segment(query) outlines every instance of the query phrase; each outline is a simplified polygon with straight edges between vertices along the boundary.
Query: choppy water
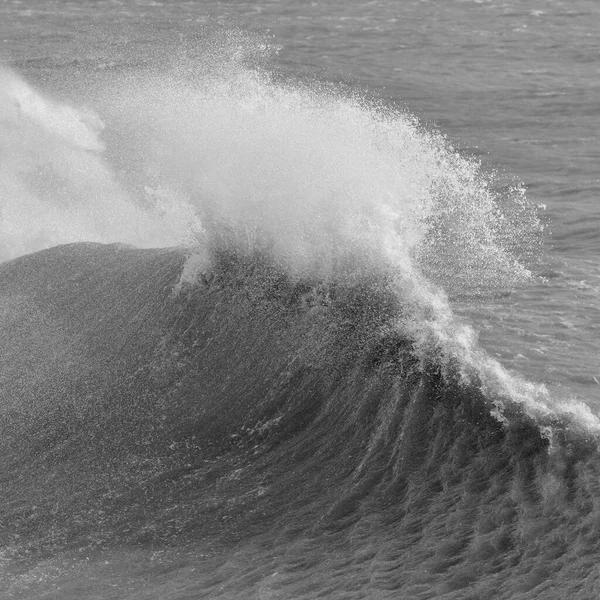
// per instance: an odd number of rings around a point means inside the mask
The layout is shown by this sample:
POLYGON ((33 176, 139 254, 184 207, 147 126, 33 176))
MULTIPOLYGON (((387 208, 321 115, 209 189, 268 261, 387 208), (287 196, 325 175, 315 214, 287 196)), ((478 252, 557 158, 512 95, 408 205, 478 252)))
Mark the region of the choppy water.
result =
POLYGON ((597 597, 597 411, 600 398, 599 133, 599 9, 594 2, 378 2, 312 3, 6 2, 0 5, 0 248, 2 480, 0 562, 7 594, 23 597, 397 598, 597 597), (162 251, 99 245, 116 242, 162 251))

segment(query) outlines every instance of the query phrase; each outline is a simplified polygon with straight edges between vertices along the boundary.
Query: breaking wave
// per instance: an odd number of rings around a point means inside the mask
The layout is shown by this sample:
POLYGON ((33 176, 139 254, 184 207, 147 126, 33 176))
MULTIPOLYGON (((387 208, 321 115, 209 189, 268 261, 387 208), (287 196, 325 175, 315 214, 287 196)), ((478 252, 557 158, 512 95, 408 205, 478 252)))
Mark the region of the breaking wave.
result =
POLYGON ((468 587, 476 597, 547 594, 552 585, 563 593, 592 593, 596 581, 590 574, 597 552, 597 418, 585 404, 553 397, 545 387, 506 370, 478 345, 475 330, 453 314, 448 296, 496 293, 528 278, 542 227, 520 186, 508 186, 411 117, 379 101, 315 82, 302 84, 280 81, 260 65, 260 52, 234 38, 226 58, 212 56, 136 73, 113 74, 68 101, 66 92, 49 97, 9 70, 0 71, 0 314, 0 386, 1 474, 11 487, 1 504, 0 566, 9 593, 33 595, 78 577, 103 553, 118 565, 117 549, 191 552, 203 576, 179 569, 181 589, 222 597, 309 597, 353 593, 358 597, 463 597, 468 587))

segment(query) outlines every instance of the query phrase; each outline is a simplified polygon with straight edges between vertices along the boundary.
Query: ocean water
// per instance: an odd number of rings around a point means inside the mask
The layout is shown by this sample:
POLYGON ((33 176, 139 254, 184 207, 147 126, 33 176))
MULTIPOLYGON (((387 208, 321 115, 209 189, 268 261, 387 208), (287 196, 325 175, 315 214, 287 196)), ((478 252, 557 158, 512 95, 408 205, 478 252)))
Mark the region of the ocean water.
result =
POLYGON ((6 598, 597 598, 600 594, 600 506, 598 436, 600 429, 600 170, 599 5, 590 1, 311 2, 6 1, 0 4, 0 588, 6 598))

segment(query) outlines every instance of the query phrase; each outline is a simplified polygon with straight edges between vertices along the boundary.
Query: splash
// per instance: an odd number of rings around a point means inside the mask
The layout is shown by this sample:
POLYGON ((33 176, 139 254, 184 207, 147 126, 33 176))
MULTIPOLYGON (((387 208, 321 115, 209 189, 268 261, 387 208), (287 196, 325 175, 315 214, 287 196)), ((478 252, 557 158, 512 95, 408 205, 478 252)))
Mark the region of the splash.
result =
POLYGON ((122 82, 108 88, 100 101, 101 111, 113 125, 110 145, 118 149, 117 161, 134 189, 158 188, 166 194, 186 199, 204 227, 201 236, 213 243, 233 244, 248 251, 269 249, 277 260, 293 273, 327 278, 357 268, 393 271, 412 281, 418 272, 445 286, 510 285, 531 275, 519 259, 529 241, 538 237, 540 224, 520 188, 505 189, 503 195, 495 192, 477 163, 460 157, 440 135, 425 131, 413 117, 361 96, 350 97, 326 86, 278 83, 262 68, 250 68, 236 58, 218 61, 213 55, 211 68, 177 69, 122 82))

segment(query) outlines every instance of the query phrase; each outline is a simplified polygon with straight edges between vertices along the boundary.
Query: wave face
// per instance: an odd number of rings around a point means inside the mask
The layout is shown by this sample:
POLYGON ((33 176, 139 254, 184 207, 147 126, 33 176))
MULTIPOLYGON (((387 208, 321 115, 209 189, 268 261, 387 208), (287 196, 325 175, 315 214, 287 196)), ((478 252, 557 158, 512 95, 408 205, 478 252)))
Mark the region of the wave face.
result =
POLYGON ((0 265, 2 313, 1 470, 6 491, 0 504, 5 593, 38 598, 52 590, 64 597, 88 597, 119 588, 124 596, 150 590, 177 597, 194 594, 217 598, 406 597, 593 597, 598 589, 598 456, 594 437, 557 412, 543 424, 529 415, 523 403, 505 401, 501 416, 476 381, 465 382, 458 364, 443 363, 437 353, 427 355, 397 325, 406 309, 396 292, 394 278, 375 275, 329 282, 290 275, 268 256, 222 248, 206 254, 195 281, 185 281, 190 252, 176 249, 141 250, 122 245, 72 244, 25 256, 0 265), (133 555, 145 552, 150 569, 136 580, 131 578, 133 555), (118 568, 128 564, 127 578, 118 568))

